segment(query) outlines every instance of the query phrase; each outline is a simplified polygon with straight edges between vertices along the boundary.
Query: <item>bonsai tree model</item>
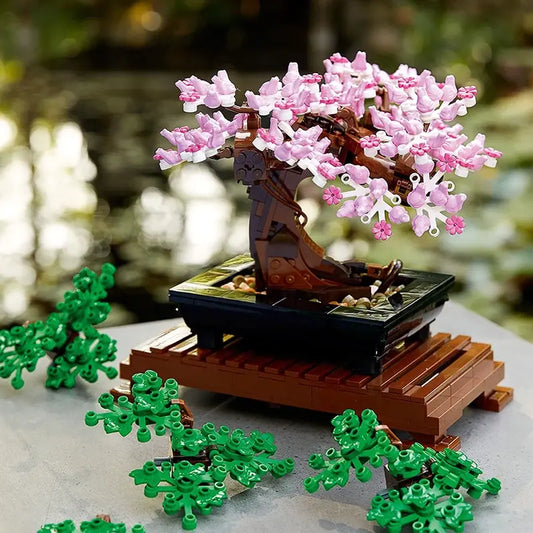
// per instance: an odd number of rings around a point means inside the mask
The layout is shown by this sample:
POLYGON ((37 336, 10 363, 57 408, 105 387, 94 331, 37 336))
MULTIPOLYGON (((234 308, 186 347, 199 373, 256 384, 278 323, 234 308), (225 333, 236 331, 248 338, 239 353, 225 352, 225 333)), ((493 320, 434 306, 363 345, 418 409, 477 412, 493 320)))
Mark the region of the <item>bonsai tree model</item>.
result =
POLYGON ((376 240, 388 240, 392 234, 392 224, 410 223, 415 234, 438 236, 442 229, 453 235, 463 233, 466 224, 459 213, 466 198, 464 193, 454 193, 453 176, 462 178, 486 165, 494 166, 502 153, 484 146, 485 136, 479 133, 471 142, 454 121, 476 103, 475 87, 457 87, 452 75, 439 84, 427 69, 421 73, 402 64, 392 75, 367 62, 365 53, 359 52, 352 62, 336 53, 324 62, 326 74, 299 74, 297 63, 291 63, 282 81, 275 77, 263 84, 257 94, 246 90, 243 105, 235 106, 236 89, 223 69, 208 82, 193 76, 176 83, 186 112, 195 112, 201 104, 209 109, 223 108, 234 115, 230 121, 221 111, 197 114, 198 129, 178 128, 161 132, 174 148, 157 150, 155 156, 163 169, 186 161, 197 163, 209 158, 233 157, 235 178, 247 186, 252 203, 249 229, 250 251, 255 263, 256 290, 274 294, 293 290, 324 302, 342 299, 347 293, 357 298, 371 296, 373 280, 379 279, 383 291, 393 282, 402 266, 397 259, 384 268, 355 261, 340 263, 324 255, 324 250, 305 232, 306 215, 295 200, 296 189, 304 178, 311 176, 315 184, 322 188, 324 202, 337 207, 337 216, 358 218, 370 226, 376 240))
POLYGON ((501 489, 500 481, 495 478, 484 481, 478 477, 483 473, 465 454, 449 449, 437 452, 418 443, 413 444, 410 448, 402 451, 392 443, 383 426, 379 426, 375 412, 367 409, 358 417, 353 410, 347 410, 333 419, 333 436, 340 449, 330 448, 325 455, 313 454, 309 459, 309 466, 321 472, 305 480, 304 485, 308 492, 316 492, 321 483, 326 491, 335 486, 344 487, 348 482, 351 469, 355 469, 355 476, 361 483, 371 479, 372 473, 368 466, 379 468, 387 458, 386 472, 394 487, 383 494, 374 496, 367 519, 375 521, 390 533, 399 533, 407 525, 411 525, 414 532, 425 531, 439 533, 450 531, 460 532, 464 530, 464 522, 473 520, 472 507, 458 490, 463 487, 471 498, 479 499, 484 491, 494 495, 501 489))
POLYGON ((40 321, 0 331, 0 377, 7 378, 14 374, 11 383, 16 390, 24 386, 22 375, 23 370, 34 371, 39 360, 47 355, 53 359, 47 371, 46 387, 57 389, 61 387, 73 388, 78 375, 90 383, 95 382, 98 378, 98 372, 102 371, 111 379, 115 378, 119 372, 114 368, 105 365, 115 359, 116 343, 108 335, 98 332, 94 326, 104 321, 110 312, 110 305, 103 300, 107 297, 107 292, 114 284, 115 267, 110 264, 104 264, 100 276, 88 268, 83 269, 73 277, 74 290, 65 292, 64 301, 56 304, 56 312, 51 313, 44 322, 40 321))
POLYGON ((291 459, 279 460, 271 457, 276 451, 272 434, 253 431, 248 437, 240 428, 230 432, 228 427, 222 426, 217 430, 213 423, 205 423, 201 429, 192 429, 192 418, 186 417, 184 404, 178 398, 178 385, 174 379, 167 379, 164 384, 156 372, 148 370, 144 373, 133 375, 131 392, 133 403, 125 396, 120 396, 116 405, 112 394, 106 393, 99 398, 100 406, 111 412, 98 414, 93 411, 88 412, 85 420, 87 425, 94 426, 102 419, 106 433, 118 432, 122 436, 128 435, 138 425, 137 438, 142 443, 151 439, 150 425, 157 436, 170 435, 172 458, 146 462, 142 469, 133 470, 130 474, 136 485, 145 484, 145 496, 152 498, 164 492, 163 510, 170 516, 183 511, 182 524, 184 529, 193 530, 197 524, 195 513, 210 514, 213 507, 220 507, 227 498, 224 481, 228 475, 246 487, 251 488, 270 472, 276 479, 293 471, 295 462, 291 459))

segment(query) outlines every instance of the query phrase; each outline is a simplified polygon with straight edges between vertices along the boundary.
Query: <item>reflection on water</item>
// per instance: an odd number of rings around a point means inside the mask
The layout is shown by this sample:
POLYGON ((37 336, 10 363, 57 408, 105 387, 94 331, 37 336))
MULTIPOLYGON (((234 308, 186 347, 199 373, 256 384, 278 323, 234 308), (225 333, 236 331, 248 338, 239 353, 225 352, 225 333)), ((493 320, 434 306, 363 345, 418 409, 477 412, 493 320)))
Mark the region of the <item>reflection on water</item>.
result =
MULTIPOLYGON (((177 95, 169 76, 155 75, 159 82, 134 74, 112 74, 81 80, 63 73, 57 76, 49 75, 43 92, 37 99, 33 94, 35 82, 29 79, 6 97, 7 107, 19 113, 0 112, 0 295, 0 327, 27 319, 43 318, 69 286, 71 275, 84 265, 97 268, 106 260, 118 265, 117 286, 112 293, 114 321, 153 319, 176 314, 165 296, 169 287, 222 258, 247 250, 247 202, 244 189, 231 182, 231 162, 217 162, 217 174, 208 164, 181 166, 164 175, 152 159, 153 150, 161 142, 156 133, 166 125, 191 122, 191 115, 183 116, 177 111, 177 95)), ((44 88, 42 79, 36 85, 44 88)))
POLYGON ((0 321, 6 322, 24 313, 30 302, 38 271, 43 272, 54 265, 67 272, 77 268, 91 246, 90 220, 96 205, 96 195, 89 182, 94 179, 96 172, 95 167, 89 159, 81 130, 77 123, 69 122, 52 125, 40 124, 37 120, 32 126, 26 147, 20 141, 16 124, 6 117, 2 117, 0 131, 3 165, 0 171, 0 245, 2 252, 2 261, 0 265, 0 283, 2 287, 2 304, 0 310, 0 321))

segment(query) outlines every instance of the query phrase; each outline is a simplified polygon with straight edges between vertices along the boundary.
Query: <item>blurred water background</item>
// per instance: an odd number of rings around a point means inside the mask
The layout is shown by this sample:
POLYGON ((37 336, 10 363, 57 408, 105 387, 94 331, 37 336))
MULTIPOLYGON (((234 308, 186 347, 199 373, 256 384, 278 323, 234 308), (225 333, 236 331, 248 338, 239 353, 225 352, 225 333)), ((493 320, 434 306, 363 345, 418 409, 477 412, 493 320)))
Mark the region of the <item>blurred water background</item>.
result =
POLYGON ((477 85, 479 102, 464 119, 468 134, 487 133, 487 144, 505 152, 496 170, 487 169, 458 182, 458 190, 470 196, 463 212, 468 230, 460 237, 418 238, 410 231, 396 230, 391 241, 375 243, 369 228, 351 220, 336 218, 334 210, 319 202, 319 188, 304 187, 302 203, 309 218, 308 232, 337 259, 356 258, 386 263, 399 256, 407 267, 453 273, 457 279, 453 297, 468 307, 533 341, 533 3, 529 0, 386 0, 374 3, 357 0, 151 0, 131 1, 77 0, 0 0, 0 328, 47 316, 69 287, 72 275, 85 265, 98 270, 106 260, 117 266, 117 285, 112 291, 110 325, 176 316, 167 299, 168 288, 210 266, 248 249, 248 201, 244 188, 232 180, 231 160, 183 166, 164 174, 151 158, 156 147, 168 145, 158 131, 194 123, 194 116, 182 114, 174 81, 193 74, 207 79, 223 67, 239 88, 255 90, 273 75, 283 75, 289 61, 299 61, 301 72, 323 72, 321 60, 338 51, 352 59, 357 50, 366 50, 368 59, 392 73, 401 62, 421 69, 430 68, 439 80, 453 72, 459 85, 477 85))

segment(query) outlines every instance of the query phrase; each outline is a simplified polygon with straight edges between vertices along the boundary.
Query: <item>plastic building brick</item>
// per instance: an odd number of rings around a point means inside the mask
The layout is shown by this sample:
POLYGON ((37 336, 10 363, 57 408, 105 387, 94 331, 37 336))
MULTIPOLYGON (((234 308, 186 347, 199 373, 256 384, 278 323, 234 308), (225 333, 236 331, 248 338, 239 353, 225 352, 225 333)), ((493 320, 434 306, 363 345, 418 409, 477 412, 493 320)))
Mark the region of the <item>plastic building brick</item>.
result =
POLYGON ((0 377, 7 378, 13 374, 14 375, 10 382, 14 389, 20 389, 25 384, 21 374, 23 370, 30 372, 34 371, 39 360, 47 355, 47 350, 51 350, 55 344, 53 338, 44 331, 47 326, 42 322, 36 322, 23 326, 16 326, 8 330, 4 330, 0 331, 0 377))
POLYGON ((218 431, 213 424, 208 423, 203 426, 201 431, 207 438, 207 443, 212 449, 209 454, 213 467, 222 467, 234 479, 250 489, 266 475, 270 472, 276 479, 294 471, 294 459, 277 460, 271 457, 276 451, 273 434, 253 431, 248 437, 240 428, 230 432, 228 426, 221 426, 218 431))
MULTIPOLYGON (((170 289, 170 300, 175 303, 188 326, 197 335, 199 348, 221 348, 225 332, 244 338, 260 346, 273 345, 272 339, 283 338, 283 345, 295 351, 301 351, 320 360, 327 351, 328 360, 360 372, 376 374, 382 370, 384 359, 401 341, 411 338, 420 339, 428 336, 430 323, 440 311, 447 298, 447 292, 454 279, 448 275, 405 270, 397 276, 398 286, 387 293, 376 292, 373 301, 366 299, 367 306, 357 304, 349 306, 344 302, 333 301, 327 304, 297 297, 293 294, 278 295, 272 299, 268 294, 232 289, 233 280, 253 275, 254 262, 249 255, 242 255, 227 261, 170 289), (335 338, 335 350, 331 350, 331 338, 335 338), (358 340, 357 345, 352 341, 356 336, 358 340)), ((371 286, 377 291, 383 286, 375 284, 371 286)))
POLYGON ((100 276, 86 267, 73 277, 74 291, 67 291, 64 296, 64 301, 56 305, 56 312, 51 313, 45 321, 32 323, 0 331, 0 377, 6 378, 14 374, 11 383, 14 388, 19 389, 24 385, 22 370, 35 371, 38 360, 49 354, 53 361, 48 368, 46 386, 50 388, 71 387, 75 386, 77 375, 91 383, 97 380, 99 371, 103 372, 111 379, 117 376, 116 369, 105 364, 115 359, 116 343, 107 335, 98 332, 94 326, 104 321, 110 310, 109 304, 100 300, 107 298, 107 290, 113 286, 115 268, 110 264, 104 264, 100 276))
POLYGON ((398 448, 394 447, 384 431, 376 431, 375 428, 378 424, 376 414, 368 408, 358 417, 353 410, 347 410, 341 415, 336 416, 332 421, 333 427, 333 437, 339 445, 339 450, 332 448, 328 449, 325 457, 320 454, 313 454, 309 459, 309 466, 316 470, 323 470, 317 476, 306 478, 304 485, 307 491, 314 492, 319 488, 321 482, 326 491, 335 486, 345 486, 349 479, 349 472, 353 467, 357 479, 362 482, 368 481, 372 476, 371 471, 366 465, 367 463, 376 468, 382 465, 382 461, 385 456, 390 462, 398 456, 399 452, 398 448))
POLYGON ((83 269, 73 277, 74 291, 67 291, 64 296, 64 301, 56 305, 57 313, 52 313, 47 321, 55 327, 63 342, 56 345, 52 352, 53 362, 48 369, 47 387, 54 388, 65 387, 70 388, 75 385, 75 380, 78 375, 90 383, 97 381, 99 371, 104 372, 110 380, 117 376, 116 369, 105 364, 115 359, 116 342, 106 335, 98 332, 94 326, 104 321, 110 312, 110 305, 102 300, 107 297, 107 292, 114 284, 115 267, 107 262, 103 267, 100 276, 88 268, 83 269))
POLYGON ((448 449, 439 452, 416 443, 406 450, 399 450, 379 424, 375 412, 368 410, 362 412, 360 418, 350 409, 332 419, 334 439, 338 442, 340 450, 328 449, 325 459, 321 454, 313 454, 309 459, 310 468, 323 471, 303 481, 307 492, 315 492, 321 484, 327 491, 334 486, 345 486, 349 478, 349 470, 354 467, 357 480, 364 482, 370 480, 371 472, 364 464, 368 462, 373 467, 381 466, 383 458, 388 458, 387 473, 399 481, 400 488, 374 496, 367 520, 374 520, 390 533, 400 533, 405 525, 411 525, 413 531, 443 533, 449 530, 459 532, 464 531, 464 522, 473 520, 472 505, 464 501, 464 496, 456 490, 465 488, 469 496, 478 499, 484 491, 494 495, 501 489, 500 481, 494 478, 485 481, 478 478, 483 472, 463 453, 448 449))
POLYGON ((196 529, 197 519, 193 511, 206 515, 211 513, 212 507, 220 507, 227 498, 226 490, 223 480, 227 473, 222 467, 210 468, 207 472, 203 464, 193 465, 187 461, 181 461, 173 466, 170 462, 164 461, 159 468, 152 462, 148 462, 140 469, 132 471, 130 475, 134 480, 136 485, 145 484, 144 495, 151 498, 156 497, 160 492, 165 494, 163 504, 163 508, 166 514, 173 515, 183 511, 182 525, 185 530, 196 529))
POLYGON ((419 482, 399 491, 393 490, 388 493, 387 498, 377 495, 372 501, 372 507, 367 516, 367 520, 374 520, 381 526, 387 528, 388 533, 400 533, 405 525, 411 525, 414 532, 425 531, 436 533, 444 533, 448 531, 462 532, 464 528, 464 522, 473 520, 472 505, 464 502, 463 496, 456 492, 452 492, 438 483, 435 478, 433 486, 428 479, 424 479, 419 482))
POLYGON ((130 402, 127 396, 120 396, 115 406, 114 397, 108 392, 100 396, 99 403, 102 408, 111 412, 99 414, 90 410, 86 415, 85 421, 87 425, 94 426, 102 419, 105 432, 110 433, 118 432, 122 436, 128 435, 132 430, 134 425, 140 426, 137 432, 137 439, 141 442, 148 442, 151 438, 150 426, 154 426, 154 432, 159 436, 166 434, 175 423, 181 426, 181 417, 180 404, 171 402, 178 399, 178 385, 175 379, 167 379, 164 385, 162 379, 154 372, 149 370, 144 373, 134 375, 133 380, 134 384, 131 391, 134 402, 130 402))
POLYGON ((88 521, 81 522, 79 529, 76 526, 72 520, 66 520, 62 522, 53 524, 46 524, 36 533, 121 533, 145 533, 145 530, 143 526, 139 524, 134 525, 131 529, 127 529, 125 523, 112 523, 107 519, 98 517, 88 521))
MULTIPOLYGON (((448 334, 438 333, 427 339, 407 342, 403 347, 392 350, 385 360, 381 374, 373 376, 348 369, 329 360, 309 357, 308 353, 291 347, 263 345, 257 348, 247 339, 227 336, 221 349, 207 349, 198 347, 197 338, 179 318, 175 327, 133 348, 128 358, 120 364, 120 376, 124 381, 131 380, 134 374, 151 368, 164 378, 178 377, 182 385, 272 403, 338 414, 348 408, 361 412, 367 408, 374 410, 381 421, 393 429, 409 432, 416 441, 435 448, 460 446, 460 438, 447 434, 448 428, 462 417, 465 407, 477 404, 476 399, 495 396, 501 407, 512 398, 512 388, 504 395, 498 384, 504 377, 504 363, 494 360, 490 345, 471 341, 466 335, 453 338, 448 334)), ((117 395, 128 391, 120 389, 112 392, 117 395)))
POLYGON ((129 435, 135 425, 139 426, 137 437, 140 442, 147 442, 151 437, 150 426, 154 426, 154 433, 158 436, 169 435, 171 444, 172 456, 167 459, 159 459, 145 463, 144 467, 130 472, 136 484, 145 484, 145 496, 156 497, 160 492, 165 493, 163 508, 166 513, 172 515, 183 512, 182 524, 184 529, 194 529, 198 523, 194 513, 209 514, 213 506, 220 506, 226 498, 224 481, 228 475, 246 487, 251 488, 270 472, 274 478, 279 478, 293 471, 295 462, 291 459, 278 460, 271 457, 276 451, 272 434, 253 431, 248 437, 241 428, 232 431, 226 426, 222 426, 217 430, 214 424, 206 423, 199 429, 192 428, 192 419, 182 420, 183 404, 179 403, 177 382, 173 379, 162 380, 155 371, 150 370, 132 376, 131 401, 125 396, 119 396, 115 406, 113 394, 105 393, 99 399, 100 406, 110 412, 99 414, 91 411, 86 414, 86 424, 93 427, 103 420, 105 433, 117 432, 123 436, 129 435))

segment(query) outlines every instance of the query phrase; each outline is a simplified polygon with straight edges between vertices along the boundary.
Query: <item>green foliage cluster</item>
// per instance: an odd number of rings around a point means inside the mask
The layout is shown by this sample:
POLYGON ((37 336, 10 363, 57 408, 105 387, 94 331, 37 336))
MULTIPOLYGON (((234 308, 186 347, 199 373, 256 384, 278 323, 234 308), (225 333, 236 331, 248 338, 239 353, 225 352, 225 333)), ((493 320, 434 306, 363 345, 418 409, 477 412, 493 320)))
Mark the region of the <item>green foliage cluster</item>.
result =
POLYGON ((164 493, 163 510, 170 515, 182 513, 182 525, 185 530, 193 530, 197 524, 196 512, 203 515, 210 514, 213 508, 221 506, 227 498, 225 480, 229 476, 247 488, 252 488, 268 474, 278 479, 293 471, 295 462, 291 459, 278 460, 272 457, 276 451, 273 434, 252 431, 249 436, 241 429, 230 430, 227 426, 216 427, 213 423, 206 423, 199 429, 187 427, 182 423, 180 407, 178 403, 178 385, 174 379, 162 380, 156 372, 150 370, 132 376, 131 402, 126 396, 120 397, 115 405, 112 395, 105 393, 99 399, 100 406, 109 412, 99 413, 88 411, 85 419, 86 425, 95 426, 102 420, 105 433, 118 432, 122 437, 127 435, 138 425, 137 438, 142 443, 151 439, 150 425, 157 436, 169 435, 173 456, 157 464, 153 461, 146 462, 142 468, 129 472, 136 485, 145 484, 144 495, 151 498, 164 493))
POLYGON ((124 523, 116 523, 108 522, 100 518, 95 518, 89 521, 80 522, 79 530, 73 521, 69 519, 59 523, 51 523, 43 525, 36 533, 120 533, 145 533, 145 530, 143 526, 138 524, 135 525, 128 531, 124 523))
POLYGON ((321 484, 326 491, 335 486, 345 486, 349 479, 350 468, 354 468, 356 478, 364 483, 373 476, 367 464, 375 468, 380 466, 386 457, 388 471, 402 486, 374 496, 367 519, 375 521, 390 533, 400 533, 404 526, 411 525, 413 531, 422 532, 444 533, 448 531, 462 532, 464 528, 464 522, 473 520, 472 505, 465 502, 464 496, 457 490, 463 487, 471 498, 479 499, 484 492, 495 495, 501 490, 501 482, 494 477, 486 481, 478 477, 483 473, 478 466, 463 453, 448 449, 438 452, 416 443, 406 450, 401 451, 393 445, 384 430, 375 430, 379 423, 373 410, 364 410, 359 418, 353 410, 347 410, 333 419, 333 437, 339 445, 339 449, 331 448, 327 451, 325 457, 320 454, 312 454, 309 459, 309 467, 321 472, 304 480, 304 486, 308 492, 315 492, 321 484))
POLYGON ((11 384, 16 390, 24 386, 22 375, 23 370, 30 372, 34 371, 39 360, 48 354, 53 360, 47 370, 46 387, 57 389, 61 387, 71 388, 75 386, 77 375, 91 383, 97 380, 99 371, 104 372, 112 380, 118 373, 116 369, 105 365, 115 359, 116 342, 107 335, 98 332, 94 326, 104 321, 110 311, 110 305, 103 301, 107 296, 107 290, 113 287, 115 268, 112 264, 104 264, 100 276, 88 268, 83 269, 73 277, 74 290, 64 293, 64 300, 56 305, 56 311, 50 314, 46 320, 13 327, 9 330, 0 330, 0 378, 12 377, 11 384))

